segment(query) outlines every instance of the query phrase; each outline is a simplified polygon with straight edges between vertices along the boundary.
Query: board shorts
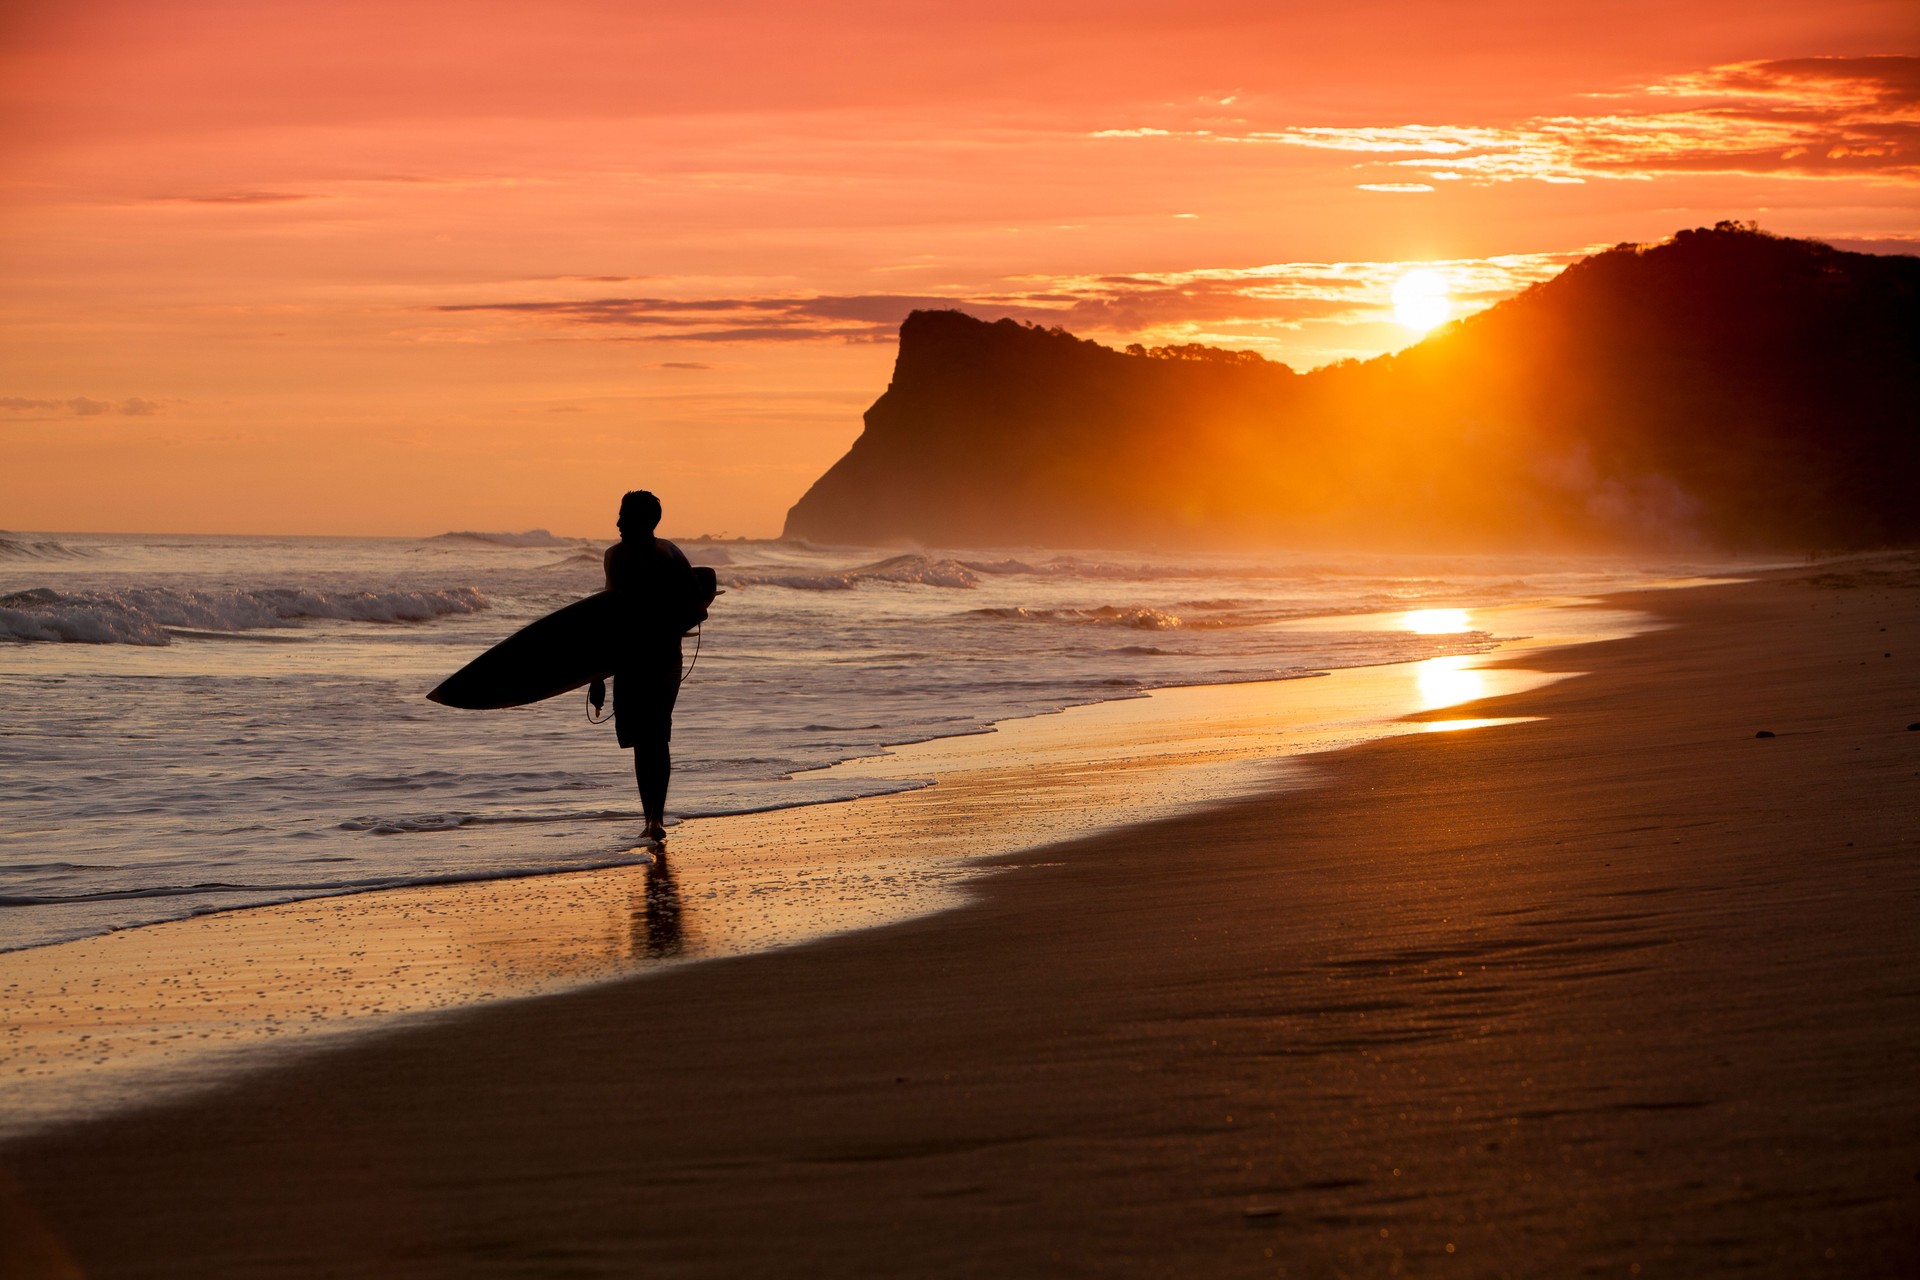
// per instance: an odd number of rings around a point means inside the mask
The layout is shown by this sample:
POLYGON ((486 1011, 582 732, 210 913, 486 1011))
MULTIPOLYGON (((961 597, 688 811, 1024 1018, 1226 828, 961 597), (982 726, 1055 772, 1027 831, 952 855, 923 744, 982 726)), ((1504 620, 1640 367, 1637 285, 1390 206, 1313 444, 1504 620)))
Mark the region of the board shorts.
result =
POLYGON ((616 671, 613 681, 614 718, 618 742, 621 747, 664 746, 671 740, 672 715, 679 691, 682 657, 677 640, 672 648, 637 656, 616 671))

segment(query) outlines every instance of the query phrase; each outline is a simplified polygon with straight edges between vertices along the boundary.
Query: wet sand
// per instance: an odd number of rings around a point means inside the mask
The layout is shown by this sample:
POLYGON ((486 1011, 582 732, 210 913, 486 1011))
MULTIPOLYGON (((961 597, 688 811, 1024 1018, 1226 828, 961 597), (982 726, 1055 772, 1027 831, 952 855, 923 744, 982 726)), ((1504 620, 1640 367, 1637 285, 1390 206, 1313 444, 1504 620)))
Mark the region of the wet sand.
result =
MULTIPOLYGON (((911 789, 839 803, 697 819, 673 829, 674 858, 659 863, 638 848, 599 870, 388 889, 229 911, 0 954, 0 1122, 0 1143, 40 1128, 207 1088, 327 1044, 481 1004, 556 992, 699 960, 758 952, 930 914, 965 902, 967 885, 1003 856, 1313 780, 1298 757, 1397 733, 1455 731, 1487 722, 1455 717, 1445 709, 1487 694, 1534 688, 1557 677, 1490 663, 1506 655, 1629 633, 1649 623, 1644 614, 1552 603, 1478 609, 1443 623, 1508 638, 1497 648, 1280 681, 1177 688, 1005 722, 991 732, 923 741, 815 773, 846 776, 850 790, 905 785, 911 789)), ((1401 629, 1430 621, 1404 612, 1342 618, 1353 629, 1401 629)))
POLYGON ((1676 627, 1547 656, 1587 675, 1471 707, 1473 716, 1543 718, 1456 733, 1407 735, 1312 759, 1324 782, 1014 856, 958 910, 792 948, 477 1010, 308 1057, 182 1102, 61 1129, 0 1148, 0 1248, 17 1274, 158 1275, 1377 1275, 1897 1275, 1911 1265, 1920 1215, 1920 844, 1919 565, 1912 558, 1841 564, 1757 583, 1628 599, 1676 627))

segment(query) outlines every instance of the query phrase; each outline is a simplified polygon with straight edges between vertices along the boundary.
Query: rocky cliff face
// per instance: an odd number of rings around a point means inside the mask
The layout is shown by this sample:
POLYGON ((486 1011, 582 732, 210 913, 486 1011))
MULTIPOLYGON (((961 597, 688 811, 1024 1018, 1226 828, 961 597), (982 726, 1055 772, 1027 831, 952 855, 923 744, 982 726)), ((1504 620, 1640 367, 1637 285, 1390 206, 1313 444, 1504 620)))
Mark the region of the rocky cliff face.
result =
POLYGON ((788 513, 787 536, 830 542, 972 545, 1132 546, 1265 543, 1452 548, 1553 547, 1694 540, 1729 548, 1826 549, 1920 541, 1920 412, 1920 259, 1852 254, 1726 224, 1651 247, 1620 246, 1395 356, 1298 375, 1280 364, 1191 348, 1151 355, 1120 353, 1066 334, 947 312, 915 312, 904 325, 892 384, 866 414, 863 435, 788 513))

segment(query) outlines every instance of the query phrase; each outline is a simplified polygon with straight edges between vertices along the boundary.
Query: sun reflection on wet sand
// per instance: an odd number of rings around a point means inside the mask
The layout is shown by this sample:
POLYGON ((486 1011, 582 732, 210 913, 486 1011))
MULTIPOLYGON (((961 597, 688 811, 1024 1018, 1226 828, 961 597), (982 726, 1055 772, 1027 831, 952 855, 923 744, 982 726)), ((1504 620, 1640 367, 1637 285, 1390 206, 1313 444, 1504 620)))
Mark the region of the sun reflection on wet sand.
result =
MULTIPOLYGON (((1401 719, 1469 701, 1521 692, 1560 677, 1487 664, 1541 639, 1500 650, 1281 681, 1179 688, 1006 723, 986 734, 932 740, 831 767, 829 774, 938 783, 869 799, 689 822, 672 830, 671 857, 591 872, 368 893, 222 913, 0 956, 0 1054, 12 1069, 0 1083, 0 1130, 18 1130, 207 1083, 282 1046, 311 1046, 341 1034, 491 1000, 532 995, 710 958, 769 949, 934 912, 960 903, 982 860, 1168 816, 1277 785, 1310 785, 1306 755, 1396 734, 1486 727, 1504 719, 1401 719)), ((1566 642, 1635 630, 1637 615, 1553 616, 1486 610, 1482 627, 1530 623, 1566 642)))
POLYGON ((1423 710, 1432 710, 1476 700, 1487 696, 1487 675, 1474 665, 1475 655, 1453 655, 1433 658, 1415 664, 1417 685, 1423 710))

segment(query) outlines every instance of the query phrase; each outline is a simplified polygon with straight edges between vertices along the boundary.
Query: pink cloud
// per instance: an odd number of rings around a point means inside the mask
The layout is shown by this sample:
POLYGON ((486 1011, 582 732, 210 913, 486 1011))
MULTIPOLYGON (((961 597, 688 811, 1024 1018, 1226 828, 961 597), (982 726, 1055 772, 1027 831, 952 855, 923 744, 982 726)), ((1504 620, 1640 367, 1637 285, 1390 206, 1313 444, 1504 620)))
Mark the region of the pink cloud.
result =
MULTIPOLYGON (((1291 127, 1241 130, 1132 128, 1094 131, 1096 138, 1176 137, 1227 144, 1266 145, 1355 153, 1391 169, 1417 172, 1423 179, 1487 184, 1520 181, 1572 184, 1599 179, 1643 179, 1681 173, 1737 173, 1821 177, 1875 177, 1899 183, 1920 182, 1920 57, 1881 56, 1853 58, 1805 58, 1725 65, 1594 98, 1631 100, 1645 109, 1535 117, 1513 126, 1413 124, 1291 127)), ((1400 192, 1433 190, 1426 182, 1375 180, 1358 184, 1363 190, 1400 192)))
POLYGON ((303 201, 319 198, 310 194, 268 191, 230 191, 196 195, 171 195, 155 197, 156 200, 218 205, 248 205, 277 204, 303 201))

